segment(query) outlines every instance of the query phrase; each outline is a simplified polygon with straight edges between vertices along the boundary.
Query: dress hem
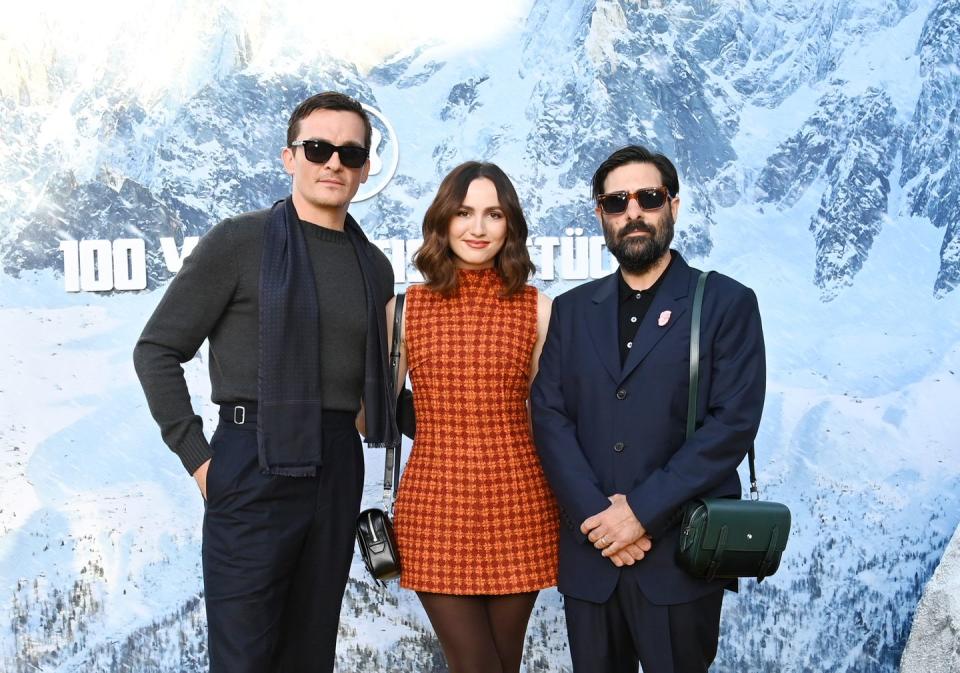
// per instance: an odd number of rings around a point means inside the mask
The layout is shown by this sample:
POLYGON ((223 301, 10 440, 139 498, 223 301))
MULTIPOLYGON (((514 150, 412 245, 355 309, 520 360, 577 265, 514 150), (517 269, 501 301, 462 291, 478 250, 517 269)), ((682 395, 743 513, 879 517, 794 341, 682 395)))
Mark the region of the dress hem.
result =
POLYGON ((507 590, 491 590, 483 591, 479 590, 461 591, 446 591, 435 588, 421 588, 405 584, 401 579, 400 584, 400 588, 418 592, 462 596, 495 596, 528 593, 556 587, 559 582, 555 581, 546 583, 541 583, 531 588, 522 588, 507 590))

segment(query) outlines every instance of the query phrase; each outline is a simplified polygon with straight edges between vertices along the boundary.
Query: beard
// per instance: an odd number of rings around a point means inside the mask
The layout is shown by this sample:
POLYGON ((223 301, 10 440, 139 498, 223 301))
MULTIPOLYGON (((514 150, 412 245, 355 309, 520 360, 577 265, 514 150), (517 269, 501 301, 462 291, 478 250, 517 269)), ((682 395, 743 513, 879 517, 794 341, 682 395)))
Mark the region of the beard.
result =
POLYGON ((606 246, 624 270, 630 273, 641 274, 651 269, 668 251, 674 235, 674 219, 670 208, 666 207, 655 226, 648 225, 641 219, 629 220, 619 230, 615 230, 604 217, 603 228, 606 246), (632 232, 643 232, 648 236, 627 238, 632 232))

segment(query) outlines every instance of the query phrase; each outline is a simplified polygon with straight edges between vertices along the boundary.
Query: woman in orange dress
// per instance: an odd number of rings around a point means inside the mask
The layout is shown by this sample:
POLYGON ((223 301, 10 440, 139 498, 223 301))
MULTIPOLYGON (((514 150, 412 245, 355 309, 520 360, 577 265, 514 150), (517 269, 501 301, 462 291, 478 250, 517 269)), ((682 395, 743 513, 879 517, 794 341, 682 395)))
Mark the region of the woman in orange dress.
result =
MULTIPOLYGON (((527 624, 539 590, 557 584, 558 518, 555 501, 543 474, 532 439, 527 400, 549 321, 550 299, 526 283, 534 269, 527 250, 527 227, 516 192, 508 177, 495 164, 470 162, 458 166, 443 181, 423 220, 424 242, 414 260, 426 283, 409 288, 402 318, 400 380, 410 371, 417 423, 416 438, 399 487, 395 509, 395 525, 402 562, 401 586, 416 591, 439 638, 451 673, 515 673, 519 670, 527 624)), ((388 305, 388 326, 393 324, 393 302, 388 305)))

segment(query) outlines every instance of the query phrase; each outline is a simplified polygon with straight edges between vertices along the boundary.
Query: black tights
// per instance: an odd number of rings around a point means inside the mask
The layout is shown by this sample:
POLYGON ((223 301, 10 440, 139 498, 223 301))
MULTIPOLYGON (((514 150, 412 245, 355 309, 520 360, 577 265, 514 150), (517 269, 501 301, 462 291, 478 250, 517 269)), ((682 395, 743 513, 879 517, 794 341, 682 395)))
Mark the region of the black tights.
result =
POLYGON ((518 673, 522 657, 526 629, 538 592, 501 595, 454 595, 418 592, 419 597, 436 632, 446 658, 450 673, 518 673))

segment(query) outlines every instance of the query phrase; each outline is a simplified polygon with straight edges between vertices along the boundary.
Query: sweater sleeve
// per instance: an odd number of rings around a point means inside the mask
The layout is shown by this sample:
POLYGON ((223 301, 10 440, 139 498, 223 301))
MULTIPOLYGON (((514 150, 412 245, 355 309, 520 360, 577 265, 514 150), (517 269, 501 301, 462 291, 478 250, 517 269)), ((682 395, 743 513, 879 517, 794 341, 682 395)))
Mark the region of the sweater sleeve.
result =
POLYGON ((211 229, 185 259, 181 269, 171 282, 140 336, 133 353, 134 365, 153 417, 159 425, 164 442, 180 459, 187 471, 191 474, 213 455, 203 433, 202 418, 193 410, 182 364, 193 358, 230 303, 238 283, 238 268, 231 237, 231 220, 225 220, 211 229))

